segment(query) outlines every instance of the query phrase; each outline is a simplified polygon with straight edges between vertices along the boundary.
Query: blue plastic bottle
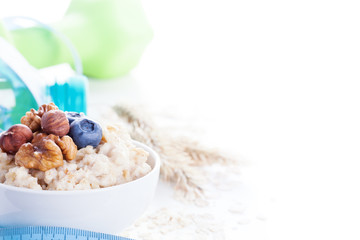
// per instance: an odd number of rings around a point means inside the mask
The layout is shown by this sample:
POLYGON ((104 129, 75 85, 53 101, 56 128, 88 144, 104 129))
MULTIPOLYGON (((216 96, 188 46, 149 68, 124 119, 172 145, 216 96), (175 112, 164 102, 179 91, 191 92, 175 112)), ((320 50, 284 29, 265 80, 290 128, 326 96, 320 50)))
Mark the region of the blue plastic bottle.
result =
MULTIPOLYGON (((62 66, 56 68, 67 69, 67 75, 62 74, 65 71, 57 71, 62 73, 56 76, 56 71, 52 71, 48 69, 38 70, 31 66, 28 62, 8 40, 0 36, 0 129, 7 129, 12 125, 20 122, 21 117, 32 108, 37 109, 41 104, 53 102, 62 110, 67 111, 84 112, 86 115, 87 105, 87 94, 88 82, 86 77, 81 74, 82 71, 81 64, 75 50, 70 45, 70 50, 73 54, 76 64, 76 72, 72 71, 70 67, 62 66), (46 76, 41 73, 48 73, 50 72, 54 73, 46 76)), ((6 35, 4 28, 0 26, 0 35, 6 35)), ((71 45, 68 41, 66 44, 71 45)))

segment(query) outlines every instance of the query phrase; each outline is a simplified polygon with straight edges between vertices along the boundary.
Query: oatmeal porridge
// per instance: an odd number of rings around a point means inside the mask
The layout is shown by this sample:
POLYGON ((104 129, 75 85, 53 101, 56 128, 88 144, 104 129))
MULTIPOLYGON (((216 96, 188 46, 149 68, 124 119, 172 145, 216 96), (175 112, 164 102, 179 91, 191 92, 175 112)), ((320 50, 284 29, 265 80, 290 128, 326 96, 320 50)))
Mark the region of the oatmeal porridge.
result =
MULTIPOLYGON (((34 121, 28 124, 33 133, 32 140, 22 144, 16 152, 9 150, 10 147, 6 148, 6 139, 0 142, 0 183, 14 186, 40 190, 78 190, 103 188, 113 186, 132 181, 145 175, 151 171, 151 168, 147 161, 149 153, 141 148, 135 146, 125 128, 120 125, 113 125, 101 126, 101 134, 98 136, 87 133, 89 126, 93 127, 89 122, 83 123, 80 127, 84 133, 88 135, 90 139, 88 144, 86 137, 83 137, 82 132, 76 132, 71 134, 72 129, 79 126, 75 126, 79 120, 76 120, 69 125, 69 134, 57 133, 38 126, 31 125, 34 121), (96 137, 100 138, 98 144, 93 144, 91 141, 96 137)), ((51 126, 52 122, 44 123, 44 116, 39 115, 42 125, 47 124, 51 126)), ((23 120, 23 124, 28 125, 23 120)), ((38 112, 42 112, 40 108, 38 112)), ((97 125, 99 129, 101 125, 97 125)), ((6 132, 1 134, 6 135, 6 132)))

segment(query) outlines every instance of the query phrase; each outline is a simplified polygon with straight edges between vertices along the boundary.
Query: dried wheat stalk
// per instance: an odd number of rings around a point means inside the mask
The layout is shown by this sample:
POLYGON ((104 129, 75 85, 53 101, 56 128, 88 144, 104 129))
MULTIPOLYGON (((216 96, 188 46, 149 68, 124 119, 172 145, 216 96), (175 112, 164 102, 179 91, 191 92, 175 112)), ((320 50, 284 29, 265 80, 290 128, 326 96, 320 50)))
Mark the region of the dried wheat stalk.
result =
POLYGON ((139 111, 134 107, 123 105, 118 105, 113 108, 119 117, 129 123, 131 137, 136 140, 145 143, 156 151, 159 155, 161 159, 161 177, 166 181, 175 183, 175 188, 180 191, 177 195, 192 199, 203 199, 203 189, 201 186, 206 180, 205 175, 199 166, 209 165, 214 163, 229 164, 233 164, 237 162, 214 149, 209 149, 201 145, 194 140, 182 137, 181 138, 173 136, 169 133, 164 131, 156 126, 150 117, 139 111))

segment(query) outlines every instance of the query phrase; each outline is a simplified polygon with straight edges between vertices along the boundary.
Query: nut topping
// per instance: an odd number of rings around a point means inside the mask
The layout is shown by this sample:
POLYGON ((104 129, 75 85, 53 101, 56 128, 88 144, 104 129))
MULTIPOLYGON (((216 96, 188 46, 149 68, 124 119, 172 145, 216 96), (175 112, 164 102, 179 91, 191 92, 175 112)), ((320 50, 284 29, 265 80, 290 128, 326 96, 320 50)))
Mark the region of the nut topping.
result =
POLYGON ((45 113, 52 110, 58 110, 58 108, 54 103, 50 103, 48 104, 44 104, 39 107, 38 114, 39 117, 42 117, 44 113, 45 113))
POLYGON ((52 110, 58 110, 58 107, 53 103, 49 103, 51 104, 44 104, 39 107, 38 111, 34 110, 36 109, 31 109, 30 111, 26 112, 26 115, 21 118, 21 123, 27 126, 34 132, 41 130, 41 118, 43 115, 45 113, 52 110))
POLYGON ((77 151, 77 147, 75 143, 73 141, 71 137, 67 136, 59 137, 53 134, 48 135, 44 133, 39 133, 34 137, 34 141, 37 141, 38 139, 45 138, 51 139, 53 141, 59 146, 63 154, 64 159, 67 160, 72 160, 76 157, 77 151))
POLYGON ((70 127, 69 122, 64 112, 59 110, 51 110, 45 113, 44 113, 41 119, 41 126, 43 131, 49 134, 53 134, 61 137, 65 135, 69 132, 70 127))
POLYGON ((11 127, 5 132, 0 136, 0 147, 3 151, 11 154, 15 154, 23 144, 28 142, 32 140, 33 136, 33 134, 30 128, 25 125, 21 124, 16 124, 11 127))
POLYGON ((60 148, 62 150, 63 156, 65 159, 70 161, 71 160, 75 159, 77 152, 77 147, 72 138, 68 136, 64 136, 62 137, 57 137, 56 141, 55 142, 60 148))
POLYGON ((51 137, 46 136, 46 134, 37 134, 31 143, 27 143, 22 145, 18 151, 15 156, 15 163, 26 168, 33 169, 38 169, 42 171, 46 171, 50 169, 59 167, 63 165, 63 155, 61 150, 59 146, 53 141, 51 137))
POLYGON ((29 110, 31 111, 26 112, 26 115, 21 118, 21 123, 29 127, 32 131, 33 132, 37 131, 41 129, 41 119, 38 115, 38 112, 34 109, 29 110))
POLYGON ((15 154, 15 163, 20 166, 31 169, 36 169, 44 171, 62 166, 64 160, 71 160, 75 159, 77 152, 77 146, 71 137, 66 135, 69 131, 70 128, 69 121, 65 113, 59 109, 54 103, 40 105, 38 112, 34 109, 32 109, 25 114, 21 119, 22 124, 13 125, 7 132, 0 134, 0 147, 3 151, 11 154, 15 154))

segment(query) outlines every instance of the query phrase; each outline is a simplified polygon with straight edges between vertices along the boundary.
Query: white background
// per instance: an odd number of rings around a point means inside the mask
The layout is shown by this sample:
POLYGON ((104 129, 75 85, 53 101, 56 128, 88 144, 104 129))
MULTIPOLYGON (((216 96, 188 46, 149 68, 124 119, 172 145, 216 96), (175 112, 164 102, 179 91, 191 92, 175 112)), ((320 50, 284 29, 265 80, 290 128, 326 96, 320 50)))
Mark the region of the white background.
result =
MULTIPOLYGON (((92 96, 90 101, 110 104, 122 98, 143 102, 160 109, 168 108, 194 119, 195 124, 200 125, 207 130, 206 134, 212 142, 254 163, 255 169, 248 177, 248 184, 253 187, 259 198, 271 199, 266 224, 263 230, 269 239, 360 239, 360 233, 360 183, 360 107, 360 5, 355 1, 253 1, 154 0, 142 2, 156 36, 147 49, 140 63, 130 76, 105 82, 91 82, 90 88, 92 96)), ((58 16, 31 6, 21 9, 12 7, 19 1, 0 1, 0 16, 20 13, 37 17, 45 21, 52 21, 58 16)), ((61 7, 55 7, 61 17, 61 7)), ((252 239, 250 234, 244 239, 252 239)))

